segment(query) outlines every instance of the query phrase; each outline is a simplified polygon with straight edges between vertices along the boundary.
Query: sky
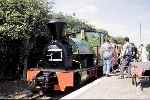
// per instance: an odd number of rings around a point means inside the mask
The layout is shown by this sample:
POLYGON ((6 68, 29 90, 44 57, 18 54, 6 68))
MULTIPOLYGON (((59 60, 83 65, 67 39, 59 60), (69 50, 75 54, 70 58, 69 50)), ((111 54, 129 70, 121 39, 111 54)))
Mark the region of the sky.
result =
POLYGON ((54 7, 54 11, 57 12, 62 12, 65 14, 69 15, 73 15, 73 13, 75 13, 77 17, 88 22, 89 23, 93 25, 97 28, 107 30, 111 36, 128 36, 130 39, 132 43, 133 41, 136 45, 140 44, 140 25, 141 23, 142 42, 143 43, 146 45, 146 44, 150 43, 150 0, 54 0, 55 4, 54 7))

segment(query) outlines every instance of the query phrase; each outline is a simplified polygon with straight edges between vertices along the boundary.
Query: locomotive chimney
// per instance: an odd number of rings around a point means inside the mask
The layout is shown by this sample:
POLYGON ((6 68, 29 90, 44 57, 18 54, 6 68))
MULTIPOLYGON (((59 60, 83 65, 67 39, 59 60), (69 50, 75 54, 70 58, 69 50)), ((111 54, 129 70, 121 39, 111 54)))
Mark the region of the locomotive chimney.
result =
POLYGON ((64 37, 65 35, 65 29, 66 25, 65 21, 62 21, 58 19, 54 19, 48 22, 48 27, 50 34, 53 38, 54 40, 58 40, 64 37))

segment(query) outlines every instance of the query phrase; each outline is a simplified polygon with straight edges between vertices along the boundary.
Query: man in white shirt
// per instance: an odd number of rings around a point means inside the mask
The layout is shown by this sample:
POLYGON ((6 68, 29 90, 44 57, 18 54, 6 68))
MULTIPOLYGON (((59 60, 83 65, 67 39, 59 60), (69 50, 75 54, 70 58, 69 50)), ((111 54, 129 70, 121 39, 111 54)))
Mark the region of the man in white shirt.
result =
POLYGON ((124 70, 127 69, 128 69, 128 77, 130 77, 130 73, 131 69, 130 66, 132 59, 132 47, 130 43, 129 44, 129 39, 127 36, 125 39, 125 45, 124 43, 123 48, 121 54, 122 62, 120 67, 121 71, 121 77, 119 78, 124 78, 124 70))
POLYGON ((111 54, 113 53, 112 49, 113 51, 112 46, 109 41, 110 40, 106 40, 105 42, 101 47, 101 52, 103 60, 103 74, 107 76, 109 76, 111 67, 112 67, 112 59, 113 55, 111 54))

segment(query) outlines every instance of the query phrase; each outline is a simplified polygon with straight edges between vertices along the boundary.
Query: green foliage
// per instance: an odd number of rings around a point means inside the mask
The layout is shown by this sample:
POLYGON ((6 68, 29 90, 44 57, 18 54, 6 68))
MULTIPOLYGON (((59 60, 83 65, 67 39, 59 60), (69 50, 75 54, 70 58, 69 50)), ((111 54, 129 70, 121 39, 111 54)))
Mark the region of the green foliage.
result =
POLYGON ((148 58, 150 61, 150 44, 147 44, 146 49, 148 53, 148 58))
POLYGON ((76 18, 75 16, 71 16, 65 15, 62 13, 60 12, 56 14, 55 13, 53 17, 55 18, 59 18, 64 19, 67 23, 67 32, 75 33, 80 32, 81 29, 84 29, 86 31, 94 31, 97 29, 93 28, 95 27, 91 25, 86 23, 86 22, 81 20, 81 19, 76 18))
POLYGON ((112 37, 112 40, 118 44, 122 44, 123 46, 124 42, 124 37, 112 37))
POLYGON ((26 39, 31 38, 31 36, 41 33, 46 31, 45 26, 46 22, 47 24, 48 16, 48 8, 46 5, 45 7, 46 3, 44 0, 41 1, 37 0, 1 0, 0 3, 0 21, 1 19, 0 28, 0 38, 5 38, 13 40, 16 39, 26 39))
POLYGON ((147 44, 146 48, 147 52, 149 52, 150 54, 150 44, 147 44))
MULTIPOLYGON (((33 54, 38 55, 36 54, 40 55, 41 52, 45 43, 45 42, 39 40, 45 40, 49 36, 47 31, 47 27, 46 25, 48 21, 51 17, 51 13, 52 3, 51 1, 48 7, 48 5, 47 0, 0 0, 0 58, 1 56, 0 63, 0 71, 6 73, 8 73, 8 69, 12 70, 10 69, 13 68, 16 72, 16 67, 21 66, 22 64, 23 68, 27 68, 27 64, 29 56, 30 54, 30 56, 33 54)), ((1 74, 0 73, 0 77, 3 77, 7 75, 1 74)), ((13 76, 13 74, 15 72, 11 72, 13 76)), ((24 76, 26 75, 24 72, 24 76)))

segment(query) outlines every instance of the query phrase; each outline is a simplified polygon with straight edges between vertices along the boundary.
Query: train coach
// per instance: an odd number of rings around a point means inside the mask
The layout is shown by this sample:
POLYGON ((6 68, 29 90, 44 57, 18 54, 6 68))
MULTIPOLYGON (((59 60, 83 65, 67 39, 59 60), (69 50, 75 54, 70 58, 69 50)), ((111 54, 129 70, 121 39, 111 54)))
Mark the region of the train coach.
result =
POLYGON ((97 46, 96 52, 90 47, 88 42, 84 39, 81 39, 67 36, 65 31, 66 27, 66 23, 64 21, 56 20, 52 20, 47 24, 51 38, 48 43, 44 49, 44 51, 43 55, 38 61, 37 66, 28 68, 27 73, 27 81, 36 89, 42 90, 45 91, 54 90, 65 91, 67 88, 76 87, 80 86, 81 84, 90 79, 95 79, 99 77, 102 72, 102 68, 99 63, 99 51, 97 46))

